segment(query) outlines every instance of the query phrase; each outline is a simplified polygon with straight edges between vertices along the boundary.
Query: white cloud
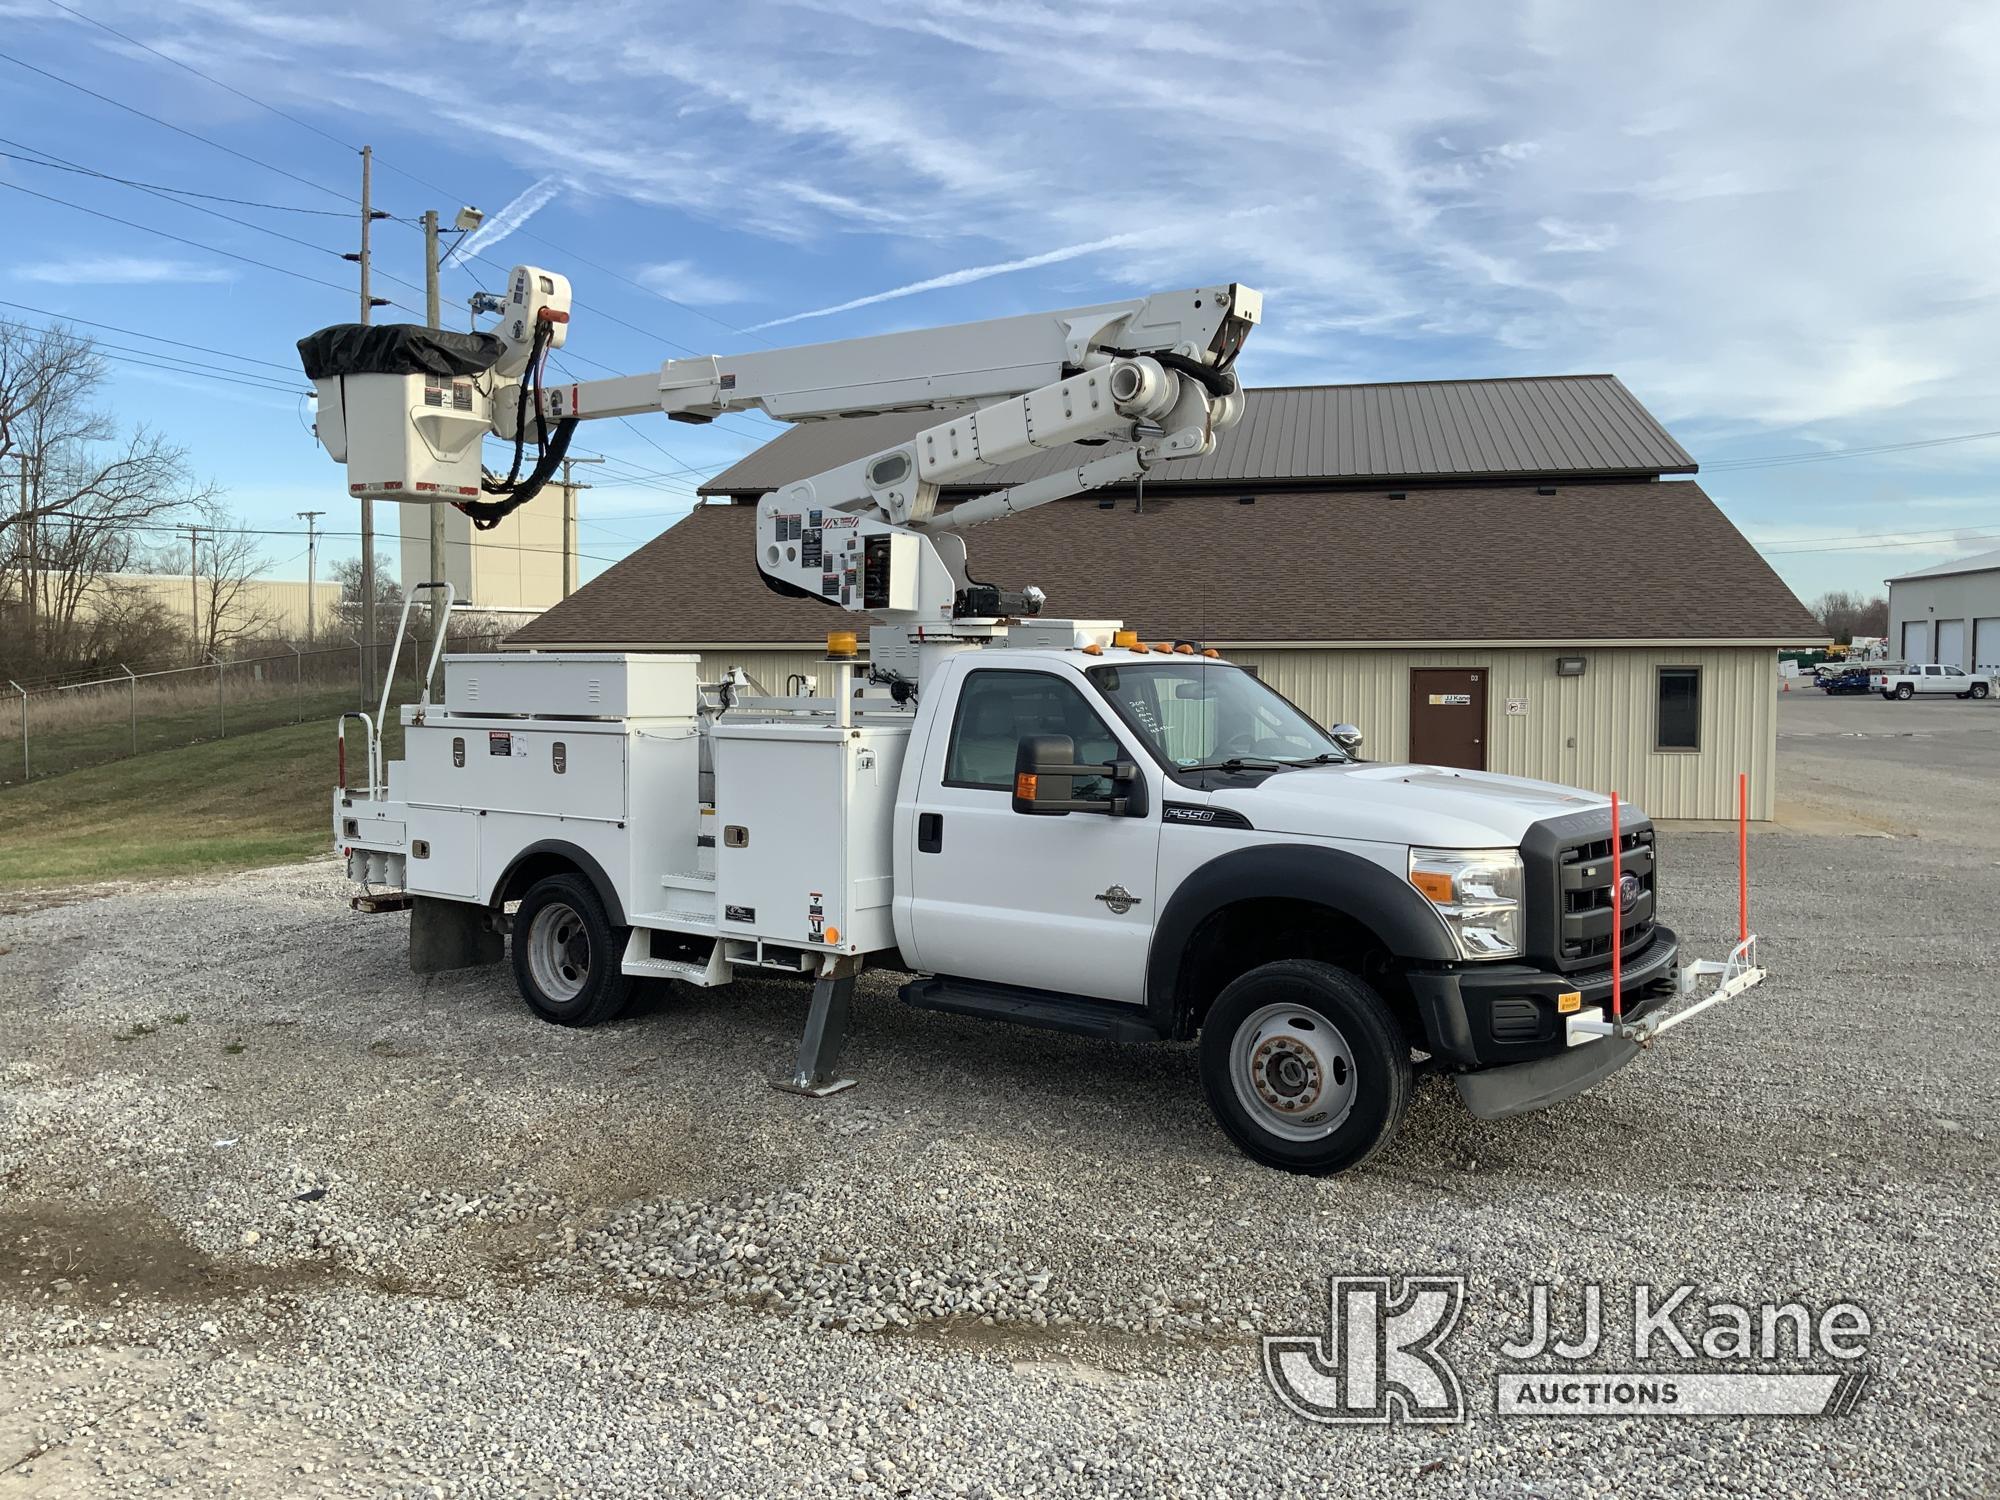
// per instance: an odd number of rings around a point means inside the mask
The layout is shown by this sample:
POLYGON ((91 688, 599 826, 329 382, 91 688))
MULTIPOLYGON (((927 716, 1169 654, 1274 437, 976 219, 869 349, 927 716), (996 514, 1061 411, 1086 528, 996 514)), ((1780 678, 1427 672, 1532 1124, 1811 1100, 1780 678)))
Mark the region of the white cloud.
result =
POLYGON ((561 192, 565 185, 559 177, 547 176, 537 181, 508 203, 498 212, 487 217, 477 229, 473 230, 457 248, 456 256, 468 258, 492 249, 514 233, 561 192))
POLYGON ((1542 249, 1551 253, 1595 253, 1609 250, 1618 244, 1620 236, 1617 226, 1609 224, 1580 224, 1552 218, 1544 218, 1538 222, 1538 227, 1547 238, 1542 249))
MULTIPOLYGON (((902 311, 962 318, 1233 277, 1267 288, 1266 322, 1244 356, 1253 382, 1615 370, 1698 453, 1885 444, 1992 426, 2000 325, 2000 198, 1972 187, 2000 174, 2000 7, 1959 6, 1929 25, 1865 0, 1829 0, 1802 29, 1792 9, 1695 0, 1670 12, 1583 0, 1435 0, 1423 9, 1257 0, 1219 23, 1209 0, 1148 0, 1142 11, 1048 0, 810 0, 686 8, 669 38, 647 4, 549 4, 523 29, 496 0, 435 9, 371 0, 310 18, 242 0, 99 0, 91 13, 354 142, 384 118, 432 155, 574 184, 593 216, 547 232, 609 263, 665 261, 697 304, 697 276, 734 282, 753 242, 757 293, 778 314, 849 312, 843 333, 894 324, 897 297, 936 293, 902 311), (507 107, 436 86, 476 55, 507 107), (1130 236, 1114 256, 1040 260, 1041 255, 1130 236)), ((1719 477, 1815 508, 1861 461, 1719 477)), ((1943 450, 1882 461, 1882 472, 2000 475, 1995 455, 1943 450)), ((225 113, 240 106, 185 78, 186 102, 225 113)), ((89 29, 64 25, 63 44, 117 47, 89 29)), ((1875 503, 1890 507, 1916 492, 1885 482, 1875 503)), ((377 196, 408 187, 377 167, 377 196)), ((396 192, 397 212, 429 200, 396 192)))
POLYGON ((238 274, 230 267, 181 260, 121 255, 84 255, 65 260, 43 262, 18 268, 13 273, 17 279, 43 284, 62 285, 214 284, 234 281, 238 274))
POLYGON ((793 314, 750 325, 751 332, 809 319, 824 317, 926 292, 965 284, 997 276, 1051 265, 1111 249, 1127 247, 1140 243, 1149 236, 1135 232, 1069 246, 1005 262, 963 268, 821 308, 793 314))
POLYGON ((646 265, 637 271, 635 280, 677 301, 697 305, 714 305, 748 300, 753 294, 738 282, 730 278, 704 271, 688 258, 646 265))

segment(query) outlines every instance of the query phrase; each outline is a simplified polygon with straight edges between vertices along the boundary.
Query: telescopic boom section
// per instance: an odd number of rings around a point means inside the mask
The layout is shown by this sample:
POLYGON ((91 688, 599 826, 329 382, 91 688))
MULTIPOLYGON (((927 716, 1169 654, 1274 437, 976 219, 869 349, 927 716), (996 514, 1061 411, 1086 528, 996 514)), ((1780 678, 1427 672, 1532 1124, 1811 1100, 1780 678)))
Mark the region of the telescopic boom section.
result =
POLYGON ((1238 283, 1087 307, 771 351, 670 361, 656 374, 546 387, 543 410, 550 420, 634 415, 656 409, 679 421, 706 422, 727 412, 755 410, 791 423, 933 408, 941 419, 905 442, 783 486, 760 503, 757 564, 776 588, 908 624, 993 614, 991 593, 970 594, 963 541, 950 533, 1075 494, 1141 477, 1156 464, 1203 456, 1242 415, 1243 399, 1232 364, 1261 315, 1261 295, 1238 283), (1079 442, 1120 445, 1077 467, 937 512, 938 492, 1007 463, 1079 442))
POLYGON ((1205 456, 1245 406, 1233 364, 1262 311, 1259 293, 1234 283, 1052 312, 792 348, 670 361, 652 374, 551 386, 545 367, 570 330, 569 281, 537 266, 515 266, 495 329, 465 336, 414 328, 330 327, 301 340, 301 358, 317 389, 316 435, 346 468, 354 497, 459 506, 485 527, 534 497, 559 465, 579 421, 655 412, 698 424, 728 412, 758 410, 781 422, 807 422, 902 411, 935 411, 939 418, 907 441, 788 484, 762 501, 757 518, 757 563, 772 586, 910 627, 1035 611, 1034 598, 971 583, 961 530, 1090 489, 1138 479, 1156 464, 1205 456), (1076 443, 1104 445, 1103 453, 1073 467, 938 512, 941 488, 975 481, 998 466, 1076 443), (503 475, 484 468, 481 440, 490 432, 513 444, 512 464, 503 475))

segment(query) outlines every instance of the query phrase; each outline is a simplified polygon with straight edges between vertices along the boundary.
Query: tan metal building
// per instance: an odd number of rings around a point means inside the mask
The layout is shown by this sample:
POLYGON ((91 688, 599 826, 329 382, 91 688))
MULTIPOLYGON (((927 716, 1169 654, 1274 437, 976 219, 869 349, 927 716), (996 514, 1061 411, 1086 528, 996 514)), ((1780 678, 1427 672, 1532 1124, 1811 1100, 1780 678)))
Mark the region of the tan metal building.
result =
MULTIPOLYGON (((1695 483, 1664 479, 1694 463, 1612 376, 1250 391, 1247 418, 1210 456, 1134 491, 1101 492, 970 533, 974 574, 1006 586, 1041 585, 1054 615, 1123 618, 1150 639, 1203 641, 1259 674, 1323 723, 1352 722, 1365 732, 1368 757, 1469 766, 1620 792, 1660 819, 1733 817, 1737 772, 1750 775, 1753 817, 1769 818, 1773 806, 1778 648, 1821 639, 1810 615, 1695 483)), ((936 418, 907 413, 797 427, 712 480, 707 504, 512 637, 520 647, 696 649, 708 674, 739 665, 773 692, 816 670, 825 630, 867 620, 768 591, 753 563, 754 501, 776 485, 898 442, 936 418)), ((994 483, 1011 483, 1076 461, 1072 450, 997 471, 994 483)))
MULTIPOLYGON (((522 506, 487 532, 474 529, 467 515, 448 507, 443 509, 445 569, 461 607, 494 615, 533 615, 563 599, 566 557, 573 560, 577 547, 574 505, 564 505, 561 484, 551 483, 536 503, 522 506)), ((397 505, 401 552, 399 573, 405 592, 429 577, 429 527, 431 506, 397 505)))
MULTIPOLYGON (((322 635, 332 629, 341 589, 336 581, 322 581, 310 586, 303 580, 279 580, 256 578, 229 585, 220 626, 222 636, 244 635, 292 639, 303 642, 307 639, 309 612, 322 635)), ((211 606, 212 580, 206 577, 196 580, 185 574, 113 573, 92 578, 79 600, 79 613, 88 617, 115 595, 142 596, 155 601, 186 626, 204 623, 211 606)))

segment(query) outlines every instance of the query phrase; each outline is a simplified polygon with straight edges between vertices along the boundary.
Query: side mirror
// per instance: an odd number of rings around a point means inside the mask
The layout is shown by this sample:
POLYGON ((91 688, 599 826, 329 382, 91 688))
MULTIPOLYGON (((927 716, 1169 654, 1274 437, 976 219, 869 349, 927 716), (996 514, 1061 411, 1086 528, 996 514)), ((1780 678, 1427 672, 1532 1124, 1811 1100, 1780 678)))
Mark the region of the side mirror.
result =
POLYGON ((1077 764, 1073 738, 1065 735, 1023 736, 1017 747, 1012 807, 1016 813, 1035 815, 1059 815, 1071 812, 1099 813, 1114 816, 1144 816, 1147 811, 1145 782, 1132 762, 1112 761, 1096 764, 1077 764), (1100 778, 1112 783, 1109 795, 1091 798, 1076 798, 1074 783, 1079 778, 1100 778))
POLYGON ((1332 737, 1339 746, 1351 755, 1357 753, 1363 743, 1363 734, 1355 725, 1347 723, 1334 725, 1330 732, 1332 737))

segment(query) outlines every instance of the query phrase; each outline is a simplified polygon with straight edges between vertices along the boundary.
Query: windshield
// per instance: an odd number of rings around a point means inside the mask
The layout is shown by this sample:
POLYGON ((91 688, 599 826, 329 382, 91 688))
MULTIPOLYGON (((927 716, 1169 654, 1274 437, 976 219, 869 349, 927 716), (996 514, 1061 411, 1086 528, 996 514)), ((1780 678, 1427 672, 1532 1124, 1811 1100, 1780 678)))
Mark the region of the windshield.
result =
POLYGON ((1154 663, 1094 667, 1085 674, 1134 730, 1145 737, 1162 763, 1183 769, 1220 765, 1233 761, 1285 763, 1351 759, 1322 728, 1246 670, 1204 658, 1173 657, 1154 663))

